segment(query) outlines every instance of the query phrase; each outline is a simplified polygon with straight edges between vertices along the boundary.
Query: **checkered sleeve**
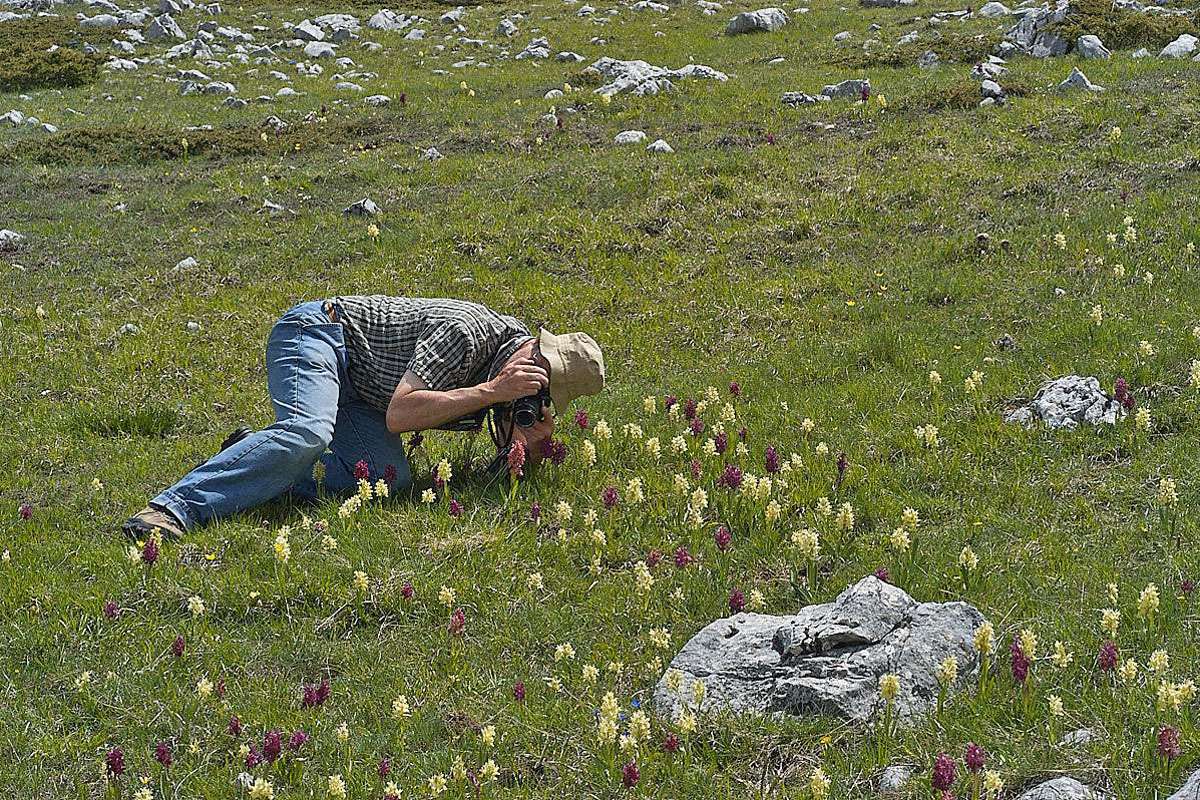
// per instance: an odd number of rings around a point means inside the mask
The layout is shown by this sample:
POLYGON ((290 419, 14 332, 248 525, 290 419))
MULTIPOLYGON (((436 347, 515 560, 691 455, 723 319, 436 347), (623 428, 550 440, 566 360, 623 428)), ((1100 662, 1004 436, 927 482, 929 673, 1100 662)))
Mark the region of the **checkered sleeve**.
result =
POLYGON ((465 383, 467 366, 474 363, 476 346, 473 339, 462 325, 452 322, 444 322, 426 331, 419 337, 408 369, 417 375, 430 390, 443 391, 460 387, 465 383))

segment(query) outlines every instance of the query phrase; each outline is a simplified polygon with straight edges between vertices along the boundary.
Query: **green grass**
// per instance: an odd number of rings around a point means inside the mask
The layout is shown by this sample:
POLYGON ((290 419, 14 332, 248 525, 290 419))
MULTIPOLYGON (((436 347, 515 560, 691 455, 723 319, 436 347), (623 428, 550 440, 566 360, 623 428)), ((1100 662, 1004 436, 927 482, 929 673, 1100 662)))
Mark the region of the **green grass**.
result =
MULTIPOLYGON (((909 9, 861 11, 821 2, 777 34, 721 38, 723 20, 684 6, 657 17, 624 13, 600 26, 557 4, 531 8, 512 49, 541 34, 556 48, 676 66, 702 62, 731 74, 728 83, 684 82, 675 94, 601 102, 587 89, 545 102, 546 90, 578 82, 579 65, 498 61, 494 52, 436 45, 379 33, 384 54, 344 48, 362 70, 380 73, 366 87, 409 102, 375 112, 322 78, 292 78, 302 97, 230 112, 212 97, 177 95, 173 66, 99 77, 96 85, 0 95, 0 101, 62 128, 53 138, 18 129, 0 145, 0 224, 29 238, 2 259, 10 294, 0 329, 1 473, 0 573, 0 784, 34 797, 98 797, 108 791, 98 761, 114 745, 126 751, 125 797, 145 774, 157 798, 236 797, 237 743, 303 728, 313 741, 268 771, 279 798, 324 796, 326 775, 342 773, 356 798, 382 796, 377 761, 389 755, 404 796, 424 794, 429 776, 494 757, 502 773, 490 795, 615 797, 627 755, 597 745, 593 709, 610 689, 622 705, 648 698, 664 659, 726 608, 731 589, 759 590, 772 614, 823 601, 880 566, 918 600, 969 600, 996 625, 1001 651, 1025 627, 1041 641, 1028 702, 1001 676, 988 693, 956 696, 942 713, 892 736, 827 720, 703 720, 680 756, 660 753, 663 720, 637 756, 646 796, 806 798, 810 770, 823 764, 837 798, 870 797, 879 768, 895 760, 929 768, 936 753, 980 742, 1014 798, 1019 788, 1063 771, 1129 800, 1173 792, 1197 760, 1195 709, 1157 712, 1145 665, 1153 649, 1168 650, 1172 682, 1195 677, 1197 616, 1178 588, 1195 575, 1197 393, 1187 380, 1200 316, 1195 242, 1197 64, 1118 58, 1084 68, 1108 93, 1088 97, 1053 92, 1075 60, 1011 62, 1009 105, 980 111, 966 63, 931 69, 857 61, 872 21, 885 48, 906 32, 995 39, 1002 25, 981 20, 926 28, 909 9), (277 504, 167 543, 153 569, 128 562, 118 523, 213 449, 233 426, 268 422, 262 346, 273 319, 298 300, 365 292, 468 297, 554 330, 587 329, 606 349, 611 387, 585 407, 615 429, 592 469, 581 462, 585 435, 563 422, 570 458, 521 482, 514 499, 473 475, 486 443, 433 434, 414 460, 415 495, 376 502, 344 521, 334 499, 310 509, 277 504), (783 517, 768 525, 761 504, 714 489, 720 460, 668 447, 683 423, 641 410, 643 396, 719 394, 702 416, 716 425, 732 379, 745 389, 726 430, 747 429, 745 469, 760 475, 768 443, 802 462, 773 493, 783 517), (1054 434, 1002 424, 1001 413, 1048 378, 1072 372, 1129 381, 1153 426, 1054 434), (1133 686, 1116 685, 1095 668, 1108 582, 1119 585, 1120 654, 1143 665, 1133 686), (786 109, 778 95, 864 75, 888 103, 786 109), (698 456, 712 504, 701 527, 688 524, 672 479, 698 456), (456 465, 449 492, 467 508, 459 520, 415 500, 444 456, 456 465), (634 595, 633 564, 684 545, 701 560, 687 571, 660 565, 649 598, 634 595), (1183 754, 1167 777, 1153 758, 1154 736, 1163 723, 1182 729, 1183 754), (532 501, 574 505, 566 537, 527 521, 532 501), (883 541, 909 506, 922 516, 912 555, 895 555, 883 541), (813 510, 820 496, 854 505, 856 529, 841 536, 813 510), (636 127, 676 148, 666 157, 610 144, 617 131, 636 127), (646 502, 602 512, 600 491, 642 477, 646 502), (789 535, 807 525, 823 536, 814 585, 789 535), (383 207, 378 240, 340 209, 366 195, 383 207), (1167 531, 1154 498, 1163 475, 1178 481, 1180 501, 1167 531), (467 615, 466 635, 453 639, 438 594, 444 584, 467 615), (333 697, 319 710, 300 708, 300 687, 330 677, 333 697), (1153 627, 1138 619, 1138 593, 1153 581, 1164 598, 1153 627), (659 463, 620 433, 626 421, 661 439, 659 463), (1086 724, 1099 734, 1086 747, 1062 748, 1054 735, 1086 724), (271 547, 280 526, 292 525, 290 563, 278 565, 271 547), (339 548, 329 553, 302 518, 327 520, 339 548), (435 76, 466 53, 499 65, 435 76), (174 742, 177 763, 164 772, 151 755, 159 740, 174 742), (957 561, 968 544, 981 564, 964 587, 957 561), (719 554, 711 534, 722 521, 734 529, 732 550, 719 554), (936 424, 942 447, 920 448, 913 428, 936 424), (606 542, 598 547, 580 518, 597 508, 606 542), (198 698, 199 678, 225 682, 224 698, 198 698), (1047 658, 1058 640, 1075 655, 1063 670, 1047 658), (486 754, 476 728, 495 724, 499 742, 486 754), (404 723, 390 716, 397 693, 414 706, 404 723), (1067 718, 1048 721, 1048 695, 1061 696, 1067 718), (673 646, 658 651, 648 631, 666 626, 673 646), (962 388, 973 369, 986 373, 977 397, 962 388), (269 113, 290 123, 281 135, 260 126, 269 113), (585 663, 603 670, 597 687, 582 681, 585 663), (232 714, 246 725, 240 740, 224 732, 232 714), (851 464, 836 492, 834 454, 851 464), (431 145, 447 157, 434 165, 417 159, 431 145), (186 601, 196 594, 208 612, 192 619, 186 601), (366 593, 352 587, 355 569, 370 576, 366 593), (523 706, 511 699, 516 681, 529 687, 523 706), (562 130, 541 120, 556 103, 562 130), (265 199, 292 213, 259 214, 265 199), (576 659, 553 661, 565 641, 576 659)), ((254 4, 226 15, 244 29, 320 13, 254 4)), ((214 73, 251 98, 279 87, 254 65, 214 73)), ((509 6, 468 11, 470 35, 488 35, 509 6)), ((905 796, 931 797, 926 771, 905 796)))

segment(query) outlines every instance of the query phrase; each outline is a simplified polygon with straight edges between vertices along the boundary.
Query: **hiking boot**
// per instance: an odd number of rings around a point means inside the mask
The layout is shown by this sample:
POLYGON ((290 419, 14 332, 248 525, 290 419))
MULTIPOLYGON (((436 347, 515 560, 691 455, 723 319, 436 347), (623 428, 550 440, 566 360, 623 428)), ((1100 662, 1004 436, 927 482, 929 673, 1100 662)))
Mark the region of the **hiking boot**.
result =
POLYGON ((122 526, 122 530, 128 538, 144 540, 157 528, 164 538, 176 539, 182 537, 185 531, 184 526, 168 511, 150 506, 147 506, 141 511, 129 518, 122 526))

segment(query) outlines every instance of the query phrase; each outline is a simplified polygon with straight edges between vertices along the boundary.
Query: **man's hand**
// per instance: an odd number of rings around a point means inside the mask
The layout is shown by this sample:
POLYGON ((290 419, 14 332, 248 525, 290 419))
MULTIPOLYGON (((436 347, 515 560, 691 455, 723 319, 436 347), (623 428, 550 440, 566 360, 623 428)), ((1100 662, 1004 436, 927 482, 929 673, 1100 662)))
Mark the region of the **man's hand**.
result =
POLYGON ((533 395, 549 385, 549 373, 532 359, 515 359, 506 363, 497 375, 487 385, 496 402, 511 402, 520 398, 533 395))

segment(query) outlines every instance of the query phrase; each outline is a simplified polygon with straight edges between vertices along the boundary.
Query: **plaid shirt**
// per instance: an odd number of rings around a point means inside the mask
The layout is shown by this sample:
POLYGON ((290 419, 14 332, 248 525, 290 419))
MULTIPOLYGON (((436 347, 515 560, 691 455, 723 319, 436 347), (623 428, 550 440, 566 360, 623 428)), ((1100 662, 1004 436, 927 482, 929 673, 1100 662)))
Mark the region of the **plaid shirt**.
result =
POLYGON ((450 299, 409 298, 374 295, 334 297, 330 301, 343 327, 350 381, 360 399, 384 413, 396 388, 406 371, 414 372, 431 390, 441 391, 480 384, 493 376, 517 348, 531 337, 528 328, 515 318, 497 313, 479 304, 450 299))

